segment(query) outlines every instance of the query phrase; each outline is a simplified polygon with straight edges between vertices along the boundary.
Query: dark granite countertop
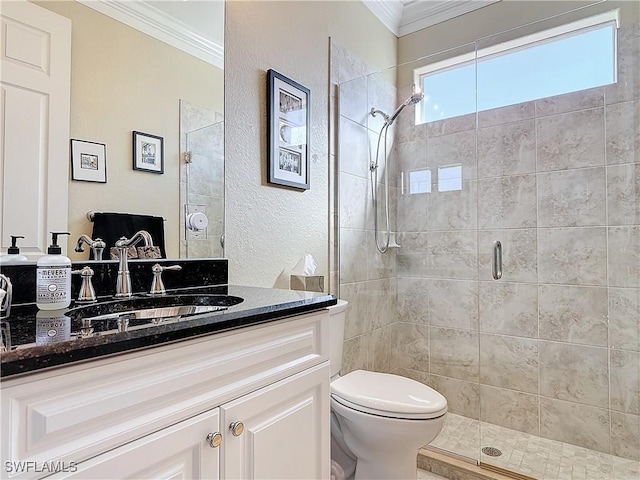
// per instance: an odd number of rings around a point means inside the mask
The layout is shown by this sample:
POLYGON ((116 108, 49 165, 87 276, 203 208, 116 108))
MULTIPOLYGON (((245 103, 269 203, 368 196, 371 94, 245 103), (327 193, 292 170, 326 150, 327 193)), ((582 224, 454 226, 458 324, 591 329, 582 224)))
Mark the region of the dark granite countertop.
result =
POLYGON ((163 320, 159 322, 150 319, 130 321, 126 331, 119 330, 115 320, 86 322, 72 315, 67 317, 68 309, 48 312, 40 311, 32 304, 17 306, 12 309, 10 318, 2 321, 2 341, 5 347, 0 356, 0 376, 5 378, 63 365, 165 344, 266 322, 327 307, 338 302, 334 296, 320 293, 252 287, 223 285, 212 287, 177 290, 171 293, 230 295, 242 298, 242 302, 219 311, 163 320))

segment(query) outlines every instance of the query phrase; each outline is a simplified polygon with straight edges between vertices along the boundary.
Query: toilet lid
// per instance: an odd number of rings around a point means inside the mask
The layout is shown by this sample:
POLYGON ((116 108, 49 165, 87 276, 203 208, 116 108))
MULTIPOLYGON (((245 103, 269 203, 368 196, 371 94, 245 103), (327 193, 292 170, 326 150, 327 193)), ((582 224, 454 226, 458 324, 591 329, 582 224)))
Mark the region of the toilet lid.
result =
POLYGON ((331 390, 333 398, 344 405, 370 413, 401 418, 433 418, 443 415, 447 410, 447 402, 444 396, 431 388, 417 381, 401 376, 360 370, 356 370, 331 382, 331 390))

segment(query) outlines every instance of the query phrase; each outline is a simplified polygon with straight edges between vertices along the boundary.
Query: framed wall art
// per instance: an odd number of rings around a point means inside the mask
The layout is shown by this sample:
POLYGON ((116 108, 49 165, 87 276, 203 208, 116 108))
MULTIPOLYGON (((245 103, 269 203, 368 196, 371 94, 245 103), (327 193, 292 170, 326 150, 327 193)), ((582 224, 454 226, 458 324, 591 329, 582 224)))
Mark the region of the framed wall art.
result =
POLYGON ((268 81, 268 152, 267 179, 268 183, 304 190, 310 189, 310 167, 309 144, 310 116, 310 90, 305 87, 271 69, 267 71, 268 81))
POLYGON ((163 137, 153 135, 136 131, 133 131, 133 169, 162 174, 164 170, 164 162, 163 137))
POLYGON ((72 171, 72 180, 103 183, 106 183, 106 145, 104 144, 80 140, 71 139, 70 144, 72 171))

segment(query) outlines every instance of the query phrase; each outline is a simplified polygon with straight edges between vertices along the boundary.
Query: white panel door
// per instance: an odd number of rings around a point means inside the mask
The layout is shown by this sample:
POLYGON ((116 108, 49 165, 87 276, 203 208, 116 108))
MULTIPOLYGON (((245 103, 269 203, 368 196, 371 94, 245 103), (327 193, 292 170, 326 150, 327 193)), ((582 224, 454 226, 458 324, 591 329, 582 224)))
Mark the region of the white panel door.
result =
POLYGON ((61 472, 51 477, 53 479, 124 479, 139 480, 145 479, 156 480, 189 480, 193 479, 218 480, 219 473, 220 446, 212 447, 207 438, 210 433, 214 434, 219 431, 219 408, 209 411, 110 451, 85 462, 75 465, 66 464, 67 470, 75 471, 61 472))
POLYGON ((252 479, 293 480, 330 478, 330 439, 329 435, 330 421, 329 367, 327 362, 221 406, 221 424, 225 434, 221 472, 222 479, 252 479), (238 436, 234 436, 229 427, 236 422, 242 422, 245 430, 238 436))
MULTIPOLYGON (((68 208, 70 86, 71 44, 71 20, 24 0, 2 2, 0 50, 1 63, 0 124, 0 183, 2 190, 0 197, 0 227, 1 251, 5 253, 10 241, 10 235, 23 235, 21 252, 34 260, 45 252, 49 231, 63 231, 67 230, 68 208)), ((66 238, 60 237, 63 247, 66 238)))

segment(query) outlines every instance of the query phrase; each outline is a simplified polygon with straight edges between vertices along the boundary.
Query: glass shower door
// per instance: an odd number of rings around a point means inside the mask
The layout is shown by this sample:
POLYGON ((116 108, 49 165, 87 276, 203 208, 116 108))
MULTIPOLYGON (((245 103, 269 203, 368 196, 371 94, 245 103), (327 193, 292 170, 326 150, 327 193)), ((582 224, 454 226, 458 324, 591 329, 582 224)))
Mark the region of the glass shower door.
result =
POLYGON ((617 26, 606 13, 606 5, 598 5, 478 41, 478 89, 477 138, 478 152, 478 249, 480 448, 480 463, 536 478, 637 478, 640 458, 640 351, 638 342, 640 325, 640 118, 638 91, 640 71, 639 24, 617 26), (502 46, 551 31, 555 34, 536 46, 521 46, 513 55, 502 46), (563 36, 579 18, 590 27, 563 36))

